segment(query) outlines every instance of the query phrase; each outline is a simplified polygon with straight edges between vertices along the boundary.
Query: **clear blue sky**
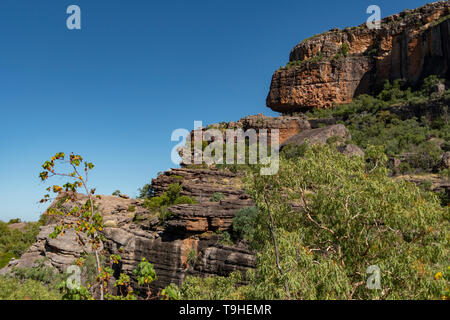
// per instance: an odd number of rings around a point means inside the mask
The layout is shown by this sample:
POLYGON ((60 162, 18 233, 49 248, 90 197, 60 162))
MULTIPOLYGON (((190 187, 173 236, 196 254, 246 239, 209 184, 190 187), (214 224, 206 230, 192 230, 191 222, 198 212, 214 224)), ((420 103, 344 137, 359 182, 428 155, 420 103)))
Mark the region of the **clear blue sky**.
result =
POLYGON ((373 3, 379 5, 384 16, 420 6, 428 2, 416 0, 286 1, 182 0, 176 1, 126 0, 0 0, 0 105, 1 115, 0 138, 0 220, 17 217, 36 221, 45 208, 36 204, 47 188, 38 180, 42 162, 57 151, 80 153, 96 164, 90 180, 99 193, 110 194, 116 189, 135 197, 138 188, 147 183, 159 172, 172 167, 170 152, 175 143, 170 141, 171 132, 177 128, 192 129, 194 120, 202 120, 204 124, 237 120, 247 115, 260 113, 275 115, 264 105, 273 71, 286 63, 292 47, 303 39, 332 28, 359 25, 367 19, 366 8, 373 3), (72 4, 80 5, 82 12, 82 31, 69 31, 66 27, 66 8, 72 4))

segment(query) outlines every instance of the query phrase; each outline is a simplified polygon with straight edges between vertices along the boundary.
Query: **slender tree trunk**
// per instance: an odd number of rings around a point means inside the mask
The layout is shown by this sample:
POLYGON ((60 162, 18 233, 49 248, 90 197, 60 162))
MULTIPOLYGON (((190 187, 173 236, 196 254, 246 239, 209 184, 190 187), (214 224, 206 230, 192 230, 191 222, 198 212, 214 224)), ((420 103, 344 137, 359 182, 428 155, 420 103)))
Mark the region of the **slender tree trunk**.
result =
MULTIPOLYGON (((100 263, 99 259, 98 252, 96 249, 94 250, 95 254, 97 267, 97 274, 100 274, 100 263)), ((101 281, 100 284, 100 300, 104 300, 104 290, 103 281, 101 281)))

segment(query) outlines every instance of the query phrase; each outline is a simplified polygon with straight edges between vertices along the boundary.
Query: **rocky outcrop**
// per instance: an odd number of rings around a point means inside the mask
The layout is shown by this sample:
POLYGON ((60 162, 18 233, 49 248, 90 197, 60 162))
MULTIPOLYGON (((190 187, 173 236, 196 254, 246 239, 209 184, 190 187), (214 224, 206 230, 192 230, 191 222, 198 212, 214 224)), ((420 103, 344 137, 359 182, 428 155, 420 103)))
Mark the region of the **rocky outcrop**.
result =
POLYGON ((364 93, 373 94, 385 80, 402 79, 405 84, 416 86, 427 76, 435 74, 450 80, 450 6, 449 1, 431 3, 415 10, 406 10, 399 14, 382 19, 381 29, 369 30, 366 25, 342 30, 334 29, 306 40, 294 47, 290 55, 290 63, 276 71, 273 76, 270 91, 267 98, 267 106, 277 112, 288 113, 313 108, 325 108, 341 103, 348 103, 356 96, 364 93))
POLYGON ((346 144, 348 145, 343 145, 338 147, 338 151, 345 155, 350 156, 358 156, 363 157, 365 156, 365 152, 359 147, 353 144, 346 144))
POLYGON ((313 144, 326 144, 328 139, 334 137, 341 138, 343 142, 346 140, 351 139, 351 135, 344 125, 338 124, 321 128, 306 130, 300 133, 293 136, 284 142, 281 146, 282 148, 289 145, 300 145, 306 142, 313 144))
MULTIPOLYGON (((245 271, 255 266, 255 257, 244 241, 227 245, 220 241, 222 232, 231 230, 233 217, 240 208, 251 206, 252 202, 245 193, 240 178, 231 172, 223 172, 216 170, 172 169, 153 180, 152 186, 156 195, 160 195, 171 183, 179 183, 183 186, 181 194, 197 199, 198 204, 178 205, 168 208, 172 215, 168 220, 161 222, 156 215, 145 208, 143 200, 129 199, 125 197, 102 196, 94 202, 103 216, 106 227, 102 232, 106 239, 104 243, 104 255, 121 254, 120 271, 127 273, 133 278, 132 272, 144 256, 154 265, 158 278, 152 285, 155 292, 171 283, 180 285, 187 275, 205 276, 210 275, 226 275, 235 270, 245 271), (210 197, 216 192, 222 193, 225 198, 218 202, 210 202, 210 197), (189 261, 188 257, 192 255, 194 251, 196 259, 189 261)), ((38 260, 45 259, 45 264, 62 272, 79 258, 82 252, 90 252, 87 239, 77 237, 73 230, 68 229, 63 236, 53 239, 49 236, 57 222, 53 218, 46 226, 42 227, 36 242, 20 259, 11 261, 7 267, 1 270, 2 274, 11 272, 13 267, 28 268, 36 265, 38 260)), ((51 206, 66 212, 70 210, 74 204, 56 199, 51 206)), ((87 196, 77 195, 76 206, 86 202, 87 196)))
MULTIPOLYGON (((258 114, 247 116, 235 122, 225 122, 209 125, 205 128, 202 128, 202 138, 204 138, 205 131, 209 129, 214 129, 223 132, 223 141, 226 142, 226 130, 230 129, 231 130, 241 129, 245 131, 254 130, 258 138, 263 131, 269 133, 273 130, 278 130, 280 143, 282 143, 290 137, 303 130, 310 129, 311 126, 306 116, 303 115, 289 116, 269 117, 262 114, 258 114)), ((191 139, 193 142, 195 131, 191 131, 191 139)))
POLYGON ((201 202, 208 201, 214 193, 221 193, 227 197, 236 197, 245 196, 241 179, 238 175, 231 172, 207 169, 196 169, 182 168, 180 169, 172 169, 163 173, 156 178, 152 180, 152 188, 156 196, 160 196, 167 189, 170 184, 177 183, 181 184, 182 188, 181 195, 192 197, 201 202))

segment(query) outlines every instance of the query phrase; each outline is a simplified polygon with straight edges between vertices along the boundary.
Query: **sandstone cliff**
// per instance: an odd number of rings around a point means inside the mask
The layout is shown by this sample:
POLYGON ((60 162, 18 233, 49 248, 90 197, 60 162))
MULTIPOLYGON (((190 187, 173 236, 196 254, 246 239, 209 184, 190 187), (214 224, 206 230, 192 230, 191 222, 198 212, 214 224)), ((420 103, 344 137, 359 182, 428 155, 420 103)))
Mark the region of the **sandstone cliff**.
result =
MULTIPOLYGON (((226 275, 235 270, 244 271, 255 266, 255 255, 247 249, 246 243, 237 243, 233 245, 220 244, 220 232, 229 231, 231 227, 231 220, 238 209, 252 205, 251 200, 245 195, 239 178, 232 173, 207 170, 173 169, 154 179, 152 185, 156 192, 162 192, 173 182, 181 182, 183 194, 195 197, 199 202, 198 204, 173 206, 169 209, 174 217, 162 224, 143 205, 143 201, 134 199, 126 199, 114 196, 103 196, 95 202, 103 216, 106 227, 103 232, 105 237, 105 256, 112 254, 120 254, 122 258, 120 266, 121 270, 133 277, 132 272, 144 256, 154 265, 158 278, 152 285, 154 289, 160 289, 171 283, 180 285, 187 275, 226 275), (221 192, 226 198, 218 202, 210 202, 210 197, 215 192, 221 192), (196 255, 195 263, 188 263, 188 255, 192 250, 196 255)), ((35 244, 18 260, 13 260, 0 273, 9 273, 13 267, 26 268, 32 267, 38 259, 46 258, 46 264, 62 272, 77 259, 84 250, 88 251, 89 246, 77 242, 74 231, 69 229, 64 236, 53 240, 49 236, 56 223, 51 220, 46 226, 42 227, 35 244)), ((52 205, 69 211, 72 205, 55 201, 52 205)), ((87 198, 78 194, 78 203, 84 203, 87 198)))
MULTIPOLYGON (((172 214, 171 218, 163 222, 143 205, 143 201, 112 196, 101 196, 97 203, 105 221, 105 255, 121 253, 122 259, 119 269, 133 277, 131 272, 145 256, 154 266, 159 279, 152 284, 155 289, 160 289, 171 283, 180 285, 187 275, 226 275, 235 270, 243 271, 256 265, 256 257, 244 241, 230 245, 220 242, 220 233, 232 230, 232 219, 240 208, 252 206, 252 201, 245 192, 242 177, 234 173, 213 168, 205 169, 185 167, 164 172, 152 181, 151 187, 157 197, 166 191, 170 184, 179 183, 182 188, 181 195, 195 198, 198 203, 178 205, 167 208, 172 214), (210 202, 211 195, 219 192, 225 196, 220 202, 210 202), (195 262, 188 261, 191 252, 195 253, 195 262)), ((314 107, 329 107, 336 103, 350 102, 355 95, 362 93, 371 93, 385 80, 403 79, 414 86, 429 74, 437 74, 449 78, 450 67, 449 20, 449 1, 428 5, 413 11, 406 11, 383 20, 382 29, 372 31, 363 26, 342 31, 334 30, 304 41, 293 49, 290 57, 291 65, 275 72, 267 102, 273 110, 287 113, 314 107), (342 52, 343 44, 348 44, 348 52, 342 52)), ((341 119, 308 119, 305 115, 269 117, 260 114, 246 117, 235 122, 215 124, 208 127, 220 129, 279 129, 281 146, 304 143, 305 139, 313 142, 324 143, 332 136, 338 136, 345 140, 349 138, 349 131, 343 126, 336 123, 341 119)), ((75 234, 69 230, 64 237, 49 239, 56 222, 51 220, 39 233, 36 243, 18 260, 13 260, 0 273, 10 272, 13 267, 32 267, 38 259, 47 258, 46 264, 62 272, 77 259, 87 246, 76 241, 75 234)), ((424 105, 398 106, 391 111, 404 119, 424 116, 434 119, 447 112, 448 98, 437 98, 424 105)), ((362 150, 352 145, 341 145, 339 150, 345 154, 365 155, 362 150)), ((66 210, 71 210, 69 205, 56 201, 51 206, 60 206, 66 210)), ((87 199, 79 196, 79 203, 87 199)), ((435 188, 449 188, 441 185, 435 188)), ((449 155, 443 161, 448 161, 449 155)))
POLYGON ((406 10, 401 13, 383 19, 379 30, 369 30, 365 24, 355 27, 342 30, 337 29, 315 36, 296 45, 291 52, 288 65, 277 70, 273 76, 270 91, 267 98, 267 106, 277 112, 288 113, 313 108, 325 108, 341 103, 348 103, 357 95, 365 93, 373 94, 385 80, 402 79, 406 85, 416 86, 426 77, 433 74, 450 79, 450 5, 449 1, 431 3, 415 10, 406 10))

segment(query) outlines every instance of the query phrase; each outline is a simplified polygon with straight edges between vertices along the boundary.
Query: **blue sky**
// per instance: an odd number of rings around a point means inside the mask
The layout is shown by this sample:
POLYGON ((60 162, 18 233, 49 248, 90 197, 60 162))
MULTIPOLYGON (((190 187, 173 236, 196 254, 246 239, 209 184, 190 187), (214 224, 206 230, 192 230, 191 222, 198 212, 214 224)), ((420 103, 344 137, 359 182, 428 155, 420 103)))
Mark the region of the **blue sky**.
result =
POLYGON ((0 221, 18 217, 24 220, 36 220, 46 208, 36 204, 47 188, 38 179, 41 163, 57 151, 78 153, 97 165, 91 176, 91 184, 100 194, 111 194, 115 189, 135 197, 138 188, 147 183, 160 172, 172 167, 170 152, 175 143, 170 141, 171 132, 177 128, 192 129, 194 120, 201 120, 204 124, 237 120, 247 115, 261 113, 275 116, 264 104, 273 71, 286 63, 292 47, 303 39, 332 28, 359 25, 367 19, 366 8, 373 3, 379 5, 384 16, 420 6, 428 2, 419 0, 373 1, 356 0, 346 1, 261 1, 207 0, 203 1, 85 0, 1 0, 0 5, 0 115, 0 221), (81 7, 83 29, 70 31, 66 27, 66 8, 73 3, 81 7))

